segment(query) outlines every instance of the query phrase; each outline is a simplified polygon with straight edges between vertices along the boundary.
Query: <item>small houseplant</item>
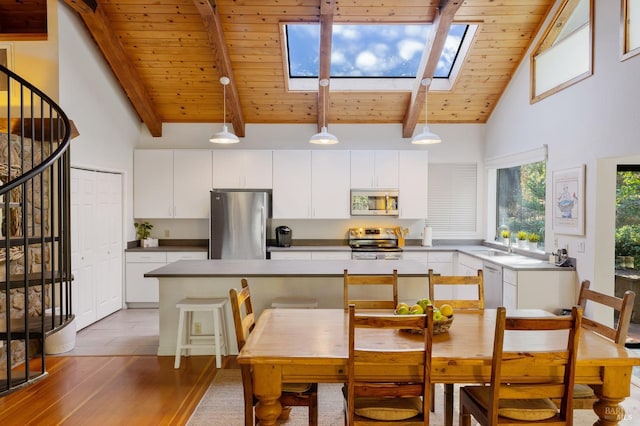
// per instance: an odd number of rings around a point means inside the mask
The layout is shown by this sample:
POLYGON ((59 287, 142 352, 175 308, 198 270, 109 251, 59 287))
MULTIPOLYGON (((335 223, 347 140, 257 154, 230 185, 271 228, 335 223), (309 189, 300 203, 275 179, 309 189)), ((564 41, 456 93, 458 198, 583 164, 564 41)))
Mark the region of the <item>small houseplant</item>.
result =
POLYGON ((518 247, 521 248, 526 248, 528 247, 527 240, 528 236, 527 232, 523 231, 519 231, 516 235, 518 243, 518 247))
POLYGON ((501 232, 501 236, 505 245, 509 245, 510 241, 510 231, 506 230, 502 230, 501 232))
POLYGON ((533 233, 528 234, 529 248, 531 250, 537 250, 537 243, 539 242, 540 238, 539 234, 533 233))
POLYGON ((151 233, 151 230, 154 226, 147 221, 144 222, 140 223, 134 223, 134 227, 136 228, 137 236, 140 241, 140 245, 144 247, 143 241, 150 237, 151 233))

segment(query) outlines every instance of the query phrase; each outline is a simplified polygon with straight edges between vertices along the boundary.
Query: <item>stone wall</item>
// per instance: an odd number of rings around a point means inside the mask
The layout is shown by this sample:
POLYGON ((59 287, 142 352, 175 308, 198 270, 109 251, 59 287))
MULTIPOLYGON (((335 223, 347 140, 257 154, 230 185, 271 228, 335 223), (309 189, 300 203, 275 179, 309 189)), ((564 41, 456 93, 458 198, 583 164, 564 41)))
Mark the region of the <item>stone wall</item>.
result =
MULTIPOLYGON (((8 215, 4 213, 4 209, 0 209, 2 240, 6 237, 7 231, 11 238, 27 236, 32 237, 40 236, 43 231, 45 236, 50 233, 51 220, 49 210, 50 175, 46 172, 41 183, 40 178, 26 184, 24 192, 21 187, 13 189, 9 195, 12 206, 8 215), (23 192, 26 196, 23 203, 23 192), (23 219, 26 224, 23 228, 23 219)), ((28 139, 21 140, 18 135, 11 135, 11 141, 9 145, 7 134, 0 134, 0 186, 30 170, 32 166, 40 164, 42 157, 48 157, 50 144, 28 139), (12 166, 8 167, 10 154, 12 166)), ((40 272, 44 266, 46 271, 51 271, 51 247, 45 243, 44 250, 40 244, 29 245, 28 253, 25 257, 24 244, 11 247, 9 257, 9 271, 10 277, 22 276, 26 273, 40 272)), ((26 315, 30 317, 41 317, 44 311, 42 290, 40 286, 32 286, 25 291, 24 287, 11 289, 9 293, 10 302, 9 304, 11 321, 24 319, 26 315)), ((5 284, 7 280, 7 261, 6 250, 3 246, 0 250, 0 330, 6 331, 6 297, 5 284)), ((11 366, 19 365, 25 358, 25 341, 13 341, 11 347, 11 366)), ((7 348, 5 344, 0 350, 0 378, 6 374, 7 348)), ((51 307, 50 294, 45 289, 44 308, 51 307)), ((30 351, 40 351, 39 342, 32 342, 33 346, 30 351)), ((4 197, 0 197, 0 202, 4 203, 4 197)))

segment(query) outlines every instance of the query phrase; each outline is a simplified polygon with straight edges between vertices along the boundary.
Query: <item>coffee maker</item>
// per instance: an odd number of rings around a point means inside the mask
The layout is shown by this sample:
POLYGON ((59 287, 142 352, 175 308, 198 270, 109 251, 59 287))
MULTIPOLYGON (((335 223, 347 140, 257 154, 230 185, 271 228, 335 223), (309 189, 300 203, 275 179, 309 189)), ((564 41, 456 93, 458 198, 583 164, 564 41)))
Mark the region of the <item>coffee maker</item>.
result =
POLYGON ((279 226, 275 228, 276 240, 276 245, 279 247, 290 247, 292 240, 292 233, 291 229, 287 226, 279 226))

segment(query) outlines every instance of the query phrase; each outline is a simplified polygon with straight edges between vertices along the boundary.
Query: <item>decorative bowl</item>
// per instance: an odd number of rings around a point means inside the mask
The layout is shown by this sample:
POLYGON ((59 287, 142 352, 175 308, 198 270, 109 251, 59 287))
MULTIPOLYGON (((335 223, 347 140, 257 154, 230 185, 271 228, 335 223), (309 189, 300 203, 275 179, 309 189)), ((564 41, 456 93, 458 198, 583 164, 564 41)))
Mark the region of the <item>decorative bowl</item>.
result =
MULTIPOLYGON (((452 316, 450 317, 446 317, 442 320, 434 321, 433 326, 433 333, 434 335, 446 333, 449 329, 453 321, 454 317, 452 316)), ((409 329, 403 329, 402 331, 414 334, 423 334, 423 330, 409 329)))

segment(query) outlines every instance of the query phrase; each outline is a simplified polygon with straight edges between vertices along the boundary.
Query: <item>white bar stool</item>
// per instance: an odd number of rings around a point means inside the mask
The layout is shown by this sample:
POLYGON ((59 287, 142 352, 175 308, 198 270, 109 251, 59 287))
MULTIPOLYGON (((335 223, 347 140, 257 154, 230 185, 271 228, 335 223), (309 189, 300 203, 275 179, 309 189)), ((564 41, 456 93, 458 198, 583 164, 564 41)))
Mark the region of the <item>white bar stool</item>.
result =
POLYGON ((300 309, 309 308, 318 308, 318 303, 317 299, 313 298, 284 297, 280 297, 272 300, 271 307, 274 308, 296 308, 300 309))
POLYGON ((186 298, 179 301, 176 305, 179 310, 179 318, 176 347, 174 368, 179 368, 183 349, 187 349, 187 356, 191 355, 191 349, 205 347, 214 347, 216 359, 216 367, 220 369, 222 364, 221 359, 222 354, 228 355, 228 351, 225 321, 224 308, 227 302, 227 298, 186 298), (202 334, 192 334, 193 320, 192 312, 212 312, 213 316, 213 334, 206 335, 202 334), (193 343, 193 341, 202 340, 209 340, 214 339, 215 346, 209 343, 193 343), (186 316, 186 336, 184 335, 185 323, 186 316))

